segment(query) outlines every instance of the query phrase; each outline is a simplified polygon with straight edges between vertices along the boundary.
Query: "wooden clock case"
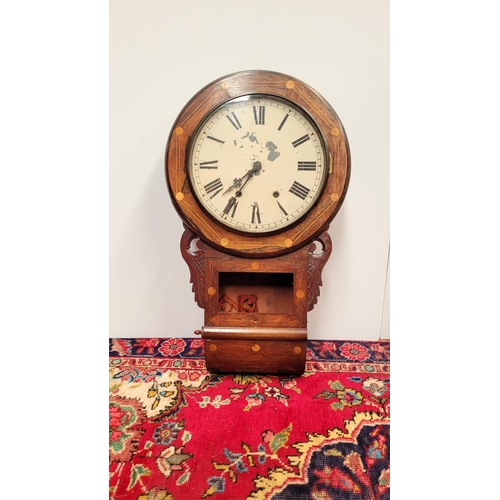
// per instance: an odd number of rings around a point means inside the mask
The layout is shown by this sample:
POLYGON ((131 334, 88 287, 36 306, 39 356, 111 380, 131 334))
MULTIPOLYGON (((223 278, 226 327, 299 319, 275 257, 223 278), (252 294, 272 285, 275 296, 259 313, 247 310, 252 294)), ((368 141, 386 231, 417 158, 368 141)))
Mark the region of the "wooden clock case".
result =
POLYGON ((228 75, 213 82, 202 89, 187 103, 175 122, 168 140, 165 161, 166 181, 172 201, 186 228, 181 239, 181 253, 190 270, 196 302, 204 311, 204 325, 198 332, 204 338, 206 366, 209 371, 218 372, 301 374, 305 368, 307 337, 307 314, 316 304, 321 284, 321 272, 330 255, 332 246, 327 230, 345 198, 350 175, 350 154, 346 135, 340 120, 331 106, 308 85, 287 75, 265 71, 248 71, 228 75), (326 151, 329 173, 323 193, 311 210, 294 224, 274 233, 256 234, 241 233, 219 224, 202 209, 193 194, 187 174, 190 140, 201 122, 216 107, 233 98, 256 93, 274 95, 288 100, 308 113, 320 130, 326 151))

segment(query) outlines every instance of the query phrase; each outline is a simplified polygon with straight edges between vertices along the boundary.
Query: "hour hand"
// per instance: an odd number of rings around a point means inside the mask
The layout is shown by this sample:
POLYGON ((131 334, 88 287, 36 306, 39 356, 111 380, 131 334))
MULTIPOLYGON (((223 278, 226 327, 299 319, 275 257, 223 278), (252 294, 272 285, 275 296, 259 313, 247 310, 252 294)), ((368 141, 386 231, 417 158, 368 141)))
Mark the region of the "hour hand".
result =
POLYGON ((233 184, 226 189, 223 193, 224 194, 228 193, 229 192, 235 188, 237 188, 241 186, 242 180, 245 176, 242 178, 236 178, 233 180, 233 184))
POLYGON ((256 161, 248 171, 240 178, 235 178, 232 185, 227 188, 223 193, 224 195, 230 191, 235 188, 242 188, 246 183, 252 176, 260 171, 262 167, 261 161, 256 161), (242 186, 242 182, 246 178, 245 182, 242 186))
POLYGON ((239 190, 237 191, 236 196, 241 196, 241 192, 243 188, 249 180, 250 179, 261 170, 262 167, 261 162, 257 161, 253 165, 251 169, 242 177, 246 177, 245 182, 241 185, 239 190))

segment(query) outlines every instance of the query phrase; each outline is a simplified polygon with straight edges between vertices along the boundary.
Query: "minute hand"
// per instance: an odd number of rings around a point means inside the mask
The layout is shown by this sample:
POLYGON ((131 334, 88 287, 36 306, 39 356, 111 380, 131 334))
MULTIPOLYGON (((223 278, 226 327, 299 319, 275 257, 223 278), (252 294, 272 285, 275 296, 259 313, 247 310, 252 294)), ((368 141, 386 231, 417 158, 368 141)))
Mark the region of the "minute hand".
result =
POLYGON ((237 187, 239 188, 239 193, 248 180, 251 177, 257 172, 261 169, 261 163, 259 162, 255 162, 252 166, 252 168, 245 173, 241 178, 238 178, 234 179, 233 184, 226 189, 223 193, 224 194, 228 193, 228 192, 237 187), (243 179, 245 179, 245 181, 242 186, 242 183, 243 179))
POLYGON ((245 182, 241 185, 239 189, 236 193, 236 196, 241 196, 241 192, 244 186, 245 186, 249 179, 253 177, 253 175, 260 171, 262 167, 261 162, 257 161, 253 165, 251 169, 245 174, 242 179, 246 176, 245 182))

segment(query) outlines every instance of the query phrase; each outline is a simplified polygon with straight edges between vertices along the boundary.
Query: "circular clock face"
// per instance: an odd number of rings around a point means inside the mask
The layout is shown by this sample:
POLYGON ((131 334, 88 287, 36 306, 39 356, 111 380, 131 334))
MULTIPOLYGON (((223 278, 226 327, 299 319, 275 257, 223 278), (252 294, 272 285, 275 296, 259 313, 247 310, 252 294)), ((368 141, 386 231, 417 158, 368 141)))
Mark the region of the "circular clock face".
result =
POLYGON ((284 99, 272 95, 256 94, 236 98, 225 103, 211 112, 194 133, 189 153, 187 174, 194 194, 206 213, 219 223, 238 232, 262 234, 283 230, 301 220, 315 204, 324 189, 327 177, 324 141, 312 119, 303 110, 284 99))

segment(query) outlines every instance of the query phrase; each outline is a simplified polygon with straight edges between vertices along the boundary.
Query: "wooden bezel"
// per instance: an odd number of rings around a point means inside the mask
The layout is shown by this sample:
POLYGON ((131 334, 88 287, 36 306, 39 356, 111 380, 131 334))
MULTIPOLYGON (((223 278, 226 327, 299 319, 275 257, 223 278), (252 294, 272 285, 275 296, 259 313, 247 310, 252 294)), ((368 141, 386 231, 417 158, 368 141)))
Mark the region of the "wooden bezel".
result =
POLYGON ((265 71, 246 71, 228 75, 214 81, 199 91, 185 106, 174 123, 168 139, 165 158, 165 171, 168 189, 174 206, 187 228, 208 244, 226 253, 245 257, 262 258, 285 254, 306 245, 326 229, 340 208, 347 190, 350 176, 350 155, 348 142, 342 123, 329 103, 313 89, 302 81, 281 73, 265 71), (204 118, 217 107, 229 100, 250 94, 267 94, 283 98, 302 108, 313 120, 322 134, 326 151, 326 158, 329 163, 327 181, 323 192, 314 207, 294 225, 272 234, 240 234, 217 222, 205 213, 192 193, 187 176, 187 163, 191 138, 204 118))

